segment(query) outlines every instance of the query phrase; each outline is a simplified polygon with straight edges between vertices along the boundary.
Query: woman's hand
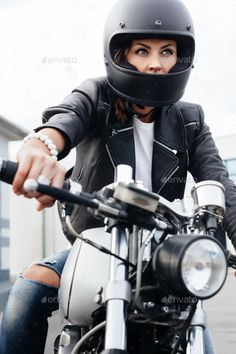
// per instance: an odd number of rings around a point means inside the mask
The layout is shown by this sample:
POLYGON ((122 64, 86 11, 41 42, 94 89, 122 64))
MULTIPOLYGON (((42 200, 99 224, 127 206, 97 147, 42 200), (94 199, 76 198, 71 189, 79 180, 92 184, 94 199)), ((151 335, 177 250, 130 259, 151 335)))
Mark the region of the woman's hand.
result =
POLYGON ((13 181, 13 191, 18 195, 23 195, 28 198, 36 198, 38 202, 37 210, 40 211, 47 207, 51 207, 55 201, 52 197, 46 195, 42 195, 36 192, 28 193, 24 191, 23 187, 25 180, 31 178, 36 180, 40 177, 40 178, 43 183, 43 180, 50 182, 51 185, 55 187, 62 187, 64 180, 66 169, 59 163, 51 157, 48 148, 44 144, 44 143, 37 139, 31 139, 22 145, 22 146, 18 152, 17 157, 19 164, 17 172, 13 181))

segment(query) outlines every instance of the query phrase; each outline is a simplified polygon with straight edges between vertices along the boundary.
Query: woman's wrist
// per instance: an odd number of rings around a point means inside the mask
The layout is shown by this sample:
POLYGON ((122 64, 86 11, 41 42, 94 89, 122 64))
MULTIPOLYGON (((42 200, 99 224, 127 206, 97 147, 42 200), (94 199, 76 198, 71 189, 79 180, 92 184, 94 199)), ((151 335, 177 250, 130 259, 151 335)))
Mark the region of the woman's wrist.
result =
MULTIPOLYGON (((56 146, 56 149, 60 155, 65 148, 66 146, 66 141, 65 137, 59 130, 52 128, 46 128, 46 127, 39 130, 37 132, 47 136, 50 140, 51 139, 56 146)), ((43 150, 51 156, 49 152, 49 150, 45 144, 39 139, 25 139, 28 140, 26 144, 30 144, 36 147, 42 147, 43 150)))
POLYGON ((23 142, 26 143, 32 140, 38 140, 42 142, 46 147, 47 148, 49 153, 52 158, 52 159, 57 160, 58 150, 56 145, 52 139, 47 135, 42 132, 35 132, 33 131, 23 139, 23 142))
POLYGON ((46 127, 39 130, 35 130, 46 135, 54 142, 57 147, 57 149, 59 153, 64 150, 66 142, 64 134, 57 129, 53 128, 46 128, 46 127))

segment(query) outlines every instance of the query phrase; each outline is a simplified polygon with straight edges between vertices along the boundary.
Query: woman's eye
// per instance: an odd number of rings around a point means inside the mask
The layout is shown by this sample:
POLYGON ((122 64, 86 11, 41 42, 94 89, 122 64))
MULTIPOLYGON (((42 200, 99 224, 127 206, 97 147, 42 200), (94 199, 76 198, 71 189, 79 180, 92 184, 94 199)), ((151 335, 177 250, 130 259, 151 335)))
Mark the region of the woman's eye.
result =
POLYGON ((169 56, 173 55, 174 51, 173 50, 169 48, 170 49, 166 49, 162 51, 162 54, 165 56, 169 56))
POLYGON ((146 56, 148 53, 147 49, 143 48, 139 48, 135 50, 135 54, 143 56, 146 56))

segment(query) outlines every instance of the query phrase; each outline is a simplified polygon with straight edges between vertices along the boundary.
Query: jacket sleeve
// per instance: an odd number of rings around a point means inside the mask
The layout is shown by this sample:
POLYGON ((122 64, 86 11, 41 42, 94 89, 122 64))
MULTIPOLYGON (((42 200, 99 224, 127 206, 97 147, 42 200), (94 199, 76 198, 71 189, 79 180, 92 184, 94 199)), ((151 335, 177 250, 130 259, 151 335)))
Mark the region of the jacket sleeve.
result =
POLYGON ((44 124, 35 129, 37 131, 43 128, 48 127, 59 130, 66 138, 66 147, 59 155, 59 159, 65 157, 73 147, 75 147, 83 138, 87 133, 93 129, 96 123, 98 99, 99 95, 99 86, 96 80, 88 79, 82 83, 79 87, 72 91, 72 93, 65 97, 62 103, 57 106, 47 108, 43 113, 42 119, 44 124))
POLYGON ((191 150, 189 156, 189 170, 196 182, 207 180, 214 180, 222 183, 225 188, 226 212, 223 224, 228 236, 236 249, 236 187, 233 181, 229 179, 229 175, 227 170, 223 163, 208 126, 204 123, 204 114, 202 108, 198 106, 200 117, 200 123, 194 138, 191 150))

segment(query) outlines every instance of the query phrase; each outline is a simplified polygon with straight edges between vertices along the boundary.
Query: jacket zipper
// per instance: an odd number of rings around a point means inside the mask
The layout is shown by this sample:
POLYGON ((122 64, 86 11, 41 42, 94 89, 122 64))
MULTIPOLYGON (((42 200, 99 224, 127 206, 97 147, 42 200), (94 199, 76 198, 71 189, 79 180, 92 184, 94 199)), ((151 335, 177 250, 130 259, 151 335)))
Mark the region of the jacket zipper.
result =
MULTIPOLYGON (((132 125, 131 127, 129 127, 121 129, 117 130, 119 129, 112 129, 112 133, 111 131, 112 136, 114 136, 122 132, 129 131, 129 130, 133 130, 133 129, 132 125)), ((106 145, 106 149, 112 164, 115 169, 116 165, 113 159, 110 151, 108 147, 108 145, 106 145)))
POLYGON ((172 176, 172 174, 173 176, 175 172, 179 169, 179 165, 172 171, 171 171, 169 175, 165 178, 165 182, 163 183, 158 191, 158 195, 160 192, 166 184, 168 181, 172 176))
POLYGON ((77 178, 77 182, 81 179, 84 168, 84 164, 83 164, 78 177, 77 178))
POLYGON ((126 127, 128 128, 119 129, 121 130, 113 129, 112 132, 112 136, 114 136, 121 132, 132 130, 133 130, 133 127, 126 127))
POLYGON ((154 138, 154 142, 166 149, 171 152, 175 155, 176 155, 178 151, 176 149, 172 149, 164 144, 160 142, 155 139, 154 138))
POLYGON ((187 148, 186 150, 186 154, 187 164, 187 168, 189 165, 189 153, 187 148))
POLYGON ((109 156, 111 162, 114 168, 114 170, 116 166, 113 159, 109 149, 108 146, 109 145, 106 145, 106 149, 109 156))
MULTIPOLYGON (((165 179, 165 181, 161 186, 158 192, 158 195, 167 182, 172 176, 179 168, 179 165, 177 165, 174 169, 174 170, 169 173, 169 174, 165 179)), ((160 142, 155 139, 154 138, 154 142, 161 146, 175 155, 176 155, 178 151, 176 149, 172 149, 164 144, 160 142)))
MULTIPOLYGON (((197 123, 195 120, 194 122, 190 122, 185 125, 185 128, 193 125, 196 126, 197 124, 197 123)), ((187 161, 187 168, 189 165, 189 153, 188 149, 186 149, 187 161)))
POLYGON ((197 122, 191 122, 189 123, 188 123, 184 126, 187 127, 193 125, 197 125, 197 122))

